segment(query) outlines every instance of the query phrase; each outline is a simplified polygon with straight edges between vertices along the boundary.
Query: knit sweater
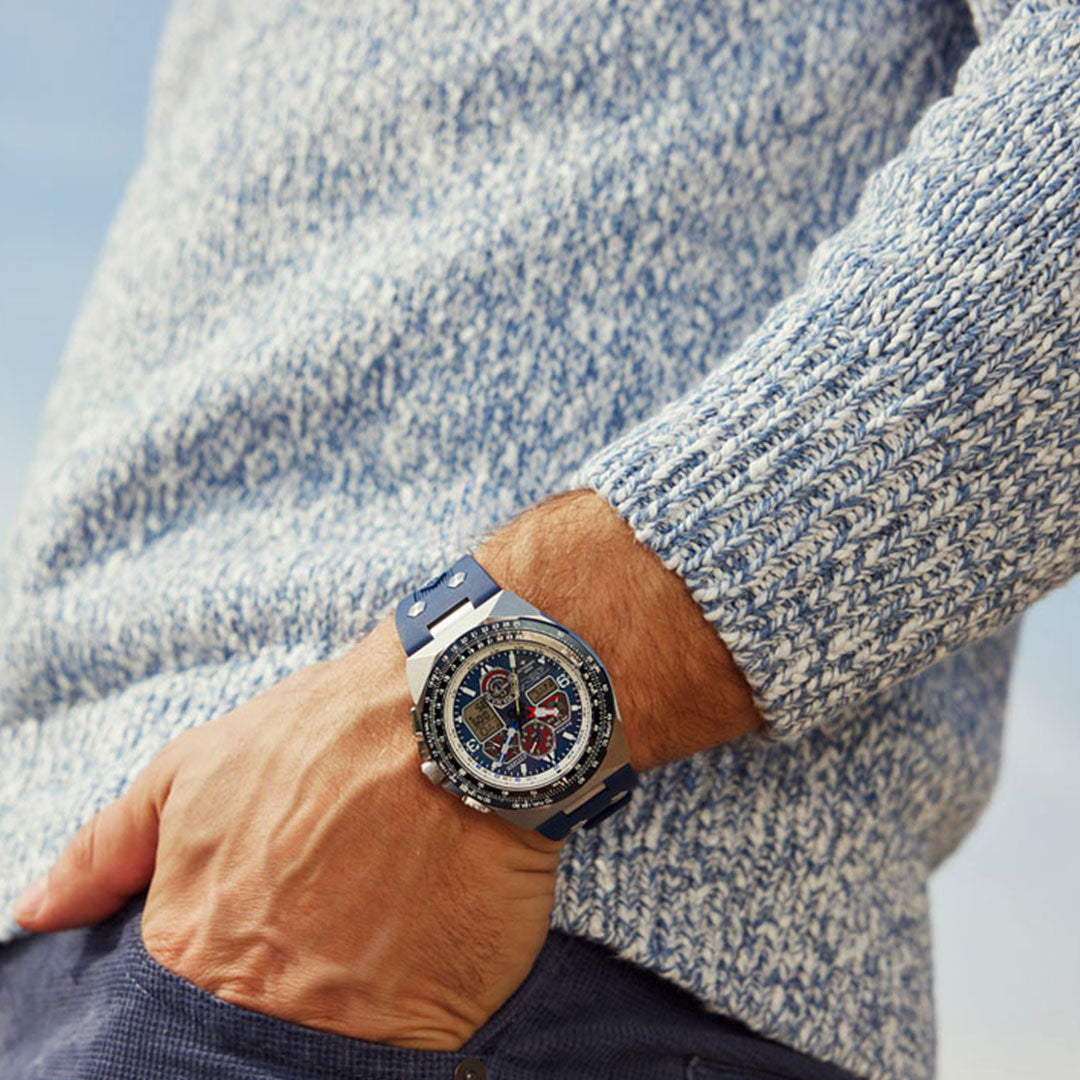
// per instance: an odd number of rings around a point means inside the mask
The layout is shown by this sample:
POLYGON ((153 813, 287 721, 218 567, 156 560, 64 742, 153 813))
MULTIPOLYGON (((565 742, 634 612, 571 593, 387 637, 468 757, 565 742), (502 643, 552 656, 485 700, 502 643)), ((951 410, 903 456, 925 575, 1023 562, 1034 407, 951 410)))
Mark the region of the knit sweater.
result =
MULTIPOLYGON (((296 4, 267 0, 182 0, 170 18, 156 67, 144 158, 123 199, 61 364, 23 506, 5 552, 0 634, 0 878, 5 904, 178 732, 228 710, 309 661, 342 652, 417 585, 544 494, 584 485, 598 490, 689 589, 747 677, 769 729, 647 772, 627 809, 563 846, 552 925, 603 943, 761 1033, 870 1077, 928 1078, 935 1058, 927 877, 970 829, 993 789, 1016 616, 1080 563, 1080 4, 918 0, 515 0, 367 0, 296 4)), ((19 933, 5 910, 1 941, 19 933)))

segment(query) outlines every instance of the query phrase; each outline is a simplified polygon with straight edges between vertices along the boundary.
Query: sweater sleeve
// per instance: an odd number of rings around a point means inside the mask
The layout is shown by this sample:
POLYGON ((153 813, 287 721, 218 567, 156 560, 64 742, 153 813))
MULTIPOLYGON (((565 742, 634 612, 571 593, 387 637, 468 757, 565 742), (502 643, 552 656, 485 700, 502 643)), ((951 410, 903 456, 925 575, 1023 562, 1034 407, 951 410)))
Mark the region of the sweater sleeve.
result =
POLYGON ((693 389, 592 454, 573 475, 574 486, 595 488, 689 589, 749 680, 772 739, 790 739, 1002 625, 1080 567, 1080 4, 1025 1, 968 57, 951 96, 936 103, 921 118, 904 150, 870 178, 852 221, 816 249, 801 289, 776 306, 757 330, 693 389))

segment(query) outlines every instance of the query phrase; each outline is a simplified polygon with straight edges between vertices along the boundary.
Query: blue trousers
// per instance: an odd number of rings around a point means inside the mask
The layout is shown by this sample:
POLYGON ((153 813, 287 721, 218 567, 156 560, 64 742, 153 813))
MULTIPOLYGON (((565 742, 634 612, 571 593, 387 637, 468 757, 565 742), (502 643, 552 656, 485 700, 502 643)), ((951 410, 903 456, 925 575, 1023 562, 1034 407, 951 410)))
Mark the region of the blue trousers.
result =
POLYGON ((91 927, 23 939, 0 948, 0 1076, 7 1080, 188 1080, 205 1077, 232 1080, 611 1080, 748 1080, 752 1079, 851 1080, 852 1075, 751 1033, 742 1023, 707 1013, 691 995, 657 975, 621 959, 605 946, 552 929, 525 982, 459 1052, 411 1050, 322 1032, 241 1008, 216 998, 159 965, 143 948, 139 930, 144 893, 108 920, 91 927))

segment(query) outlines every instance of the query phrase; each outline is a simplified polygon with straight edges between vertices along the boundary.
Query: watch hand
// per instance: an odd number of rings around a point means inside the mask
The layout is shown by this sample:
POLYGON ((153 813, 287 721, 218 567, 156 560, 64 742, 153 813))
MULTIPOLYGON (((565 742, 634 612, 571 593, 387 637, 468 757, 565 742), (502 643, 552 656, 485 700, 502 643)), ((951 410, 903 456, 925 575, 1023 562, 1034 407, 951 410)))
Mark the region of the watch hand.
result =
POLYGON ((507 728, 507 733, 502 751, 499 758, 499 765, 504 764, 506 759, 507 754, 512 742, 512 738, 516 733, 516 728, 511 730, 512 729, 507 728))

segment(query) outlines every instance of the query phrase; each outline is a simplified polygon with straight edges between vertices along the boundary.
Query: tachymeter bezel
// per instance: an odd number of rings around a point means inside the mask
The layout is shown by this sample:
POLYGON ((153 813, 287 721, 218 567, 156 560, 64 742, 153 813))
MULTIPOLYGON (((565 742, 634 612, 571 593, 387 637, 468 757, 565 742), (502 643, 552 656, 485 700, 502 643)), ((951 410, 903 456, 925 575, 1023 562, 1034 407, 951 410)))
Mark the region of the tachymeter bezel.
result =
POLYGON ((423 689, 419 711, 420 727, 432 759, 446 776, 448 785, 486 805, 498 808, 527 810, 555 804, 577 791, 597 771, 607 752, 616 715, 613 690, 605 669, 593 652, 574 634, 560 625, 525 616, 488 619, 456 639, 436 660, 423 689), (507 644, 519 641, 527 647, 530 633, 549 638, 561 645, 560 654, 576 665, 576 672, 588 691, 591 710, 591 726, 585 748, 577 762, 566 773, 544 786, 511 792, 484 782, 467 769, 454 753, 443 721, 446 691, 455 672, 477 652, 493 643, 507 644))

